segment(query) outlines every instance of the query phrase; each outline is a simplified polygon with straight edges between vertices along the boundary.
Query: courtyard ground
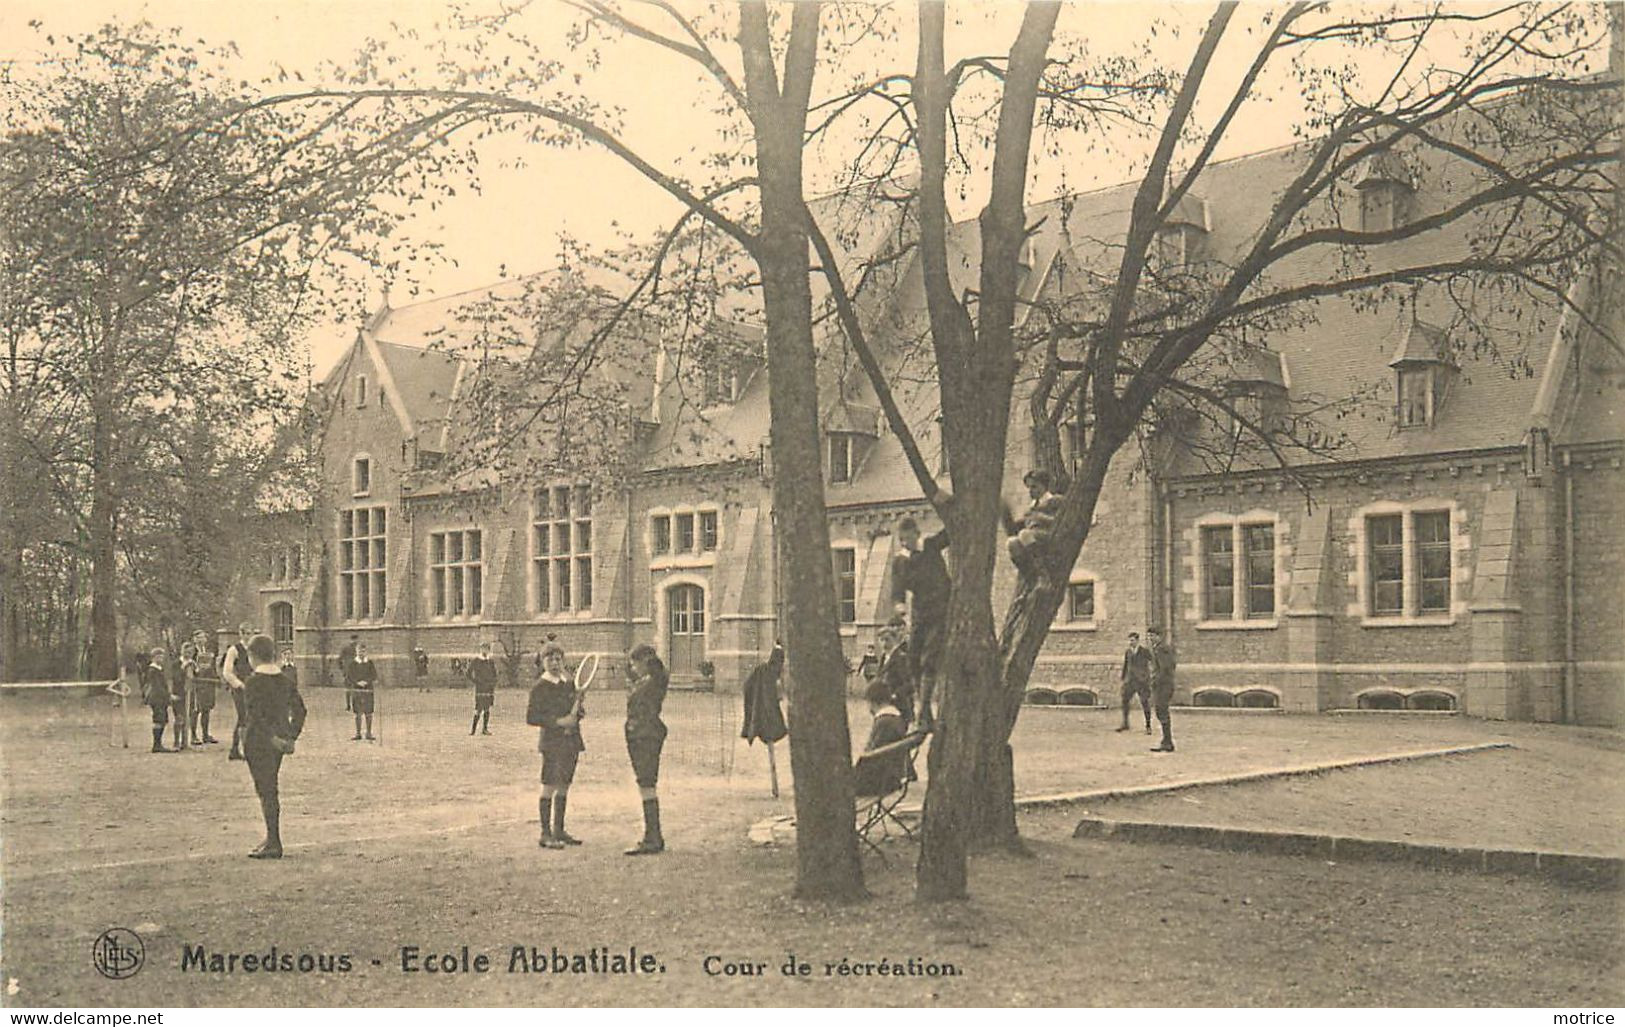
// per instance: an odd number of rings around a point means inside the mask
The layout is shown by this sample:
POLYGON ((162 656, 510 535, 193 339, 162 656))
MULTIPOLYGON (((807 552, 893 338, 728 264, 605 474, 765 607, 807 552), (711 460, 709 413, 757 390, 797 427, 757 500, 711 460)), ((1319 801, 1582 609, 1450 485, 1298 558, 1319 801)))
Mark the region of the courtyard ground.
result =
MULTIPOLYGON (((1 965, 11 1005, 556 1004, 1608 1005, 1620 1003, 1621 896, 1546 882, 1421 868, 1070 840, 1076 806, 1023 816, 1036 857, 986 856, 973 863, 972 902, 927 908, 911 901, 911 852, 899 846, 889 866, 865 858, 872 902, 836 909, 788 900, 794 852, 748 844, 748 824, 791 809, 787 753, 779 753, 785 795, 767 795, 765 753, 736 742, 736 698, 673 694, 663 788, 670 853, 653 860, 628 861, 618 850, 638 835, 637 797, 626 768, 613 692, 595 698, 570 819, 583 848, 555 853, 535 848, 535 731, 518 726, 520 695, 502 693, 492 738, 467 737, 466 694, 387 694, 383 745, 352 742, 338 693, 311 690, 312 722, 284 772, 286 860, 266 865, 241 858, 258 837, 247 771, 221 750, 162 756, 108 746, 105 711, 82 703, 32 701, 0 708, 1 965), (599 946, 653 952, 666 970, 646 977, 506 973, 512 945, 576 952, 599 946), (215 952, 348 953, 355 969, 346 974, 181 972, 184 945, 215 952), (103 980, 90 965, 93 938, 114 925, 136 930, 147 942, 148 965, 128 981, 103 980), (400 971, 400 947, 489 954, 492 973, 433 975, 400 971), (910 960, 958 969, 955 977, 840 977, 839 964, 910 960), (770 966, 766 977, 708 976, 708 956, 770 966), (803 979, 777 973, 789 951, 813 968, 803 979)), ((1618 735, 1446 718, 1353 718, 1191 714, 1179 720, 1180 753, 1154 757, 1140 733, 1114 734, 1110 715, 1082 710, 1032 710, 1015 737, 1023 794, 1126 786, 1326 759, 1503 739, 1518 747, 1492 776, 1498 795, 1550 789, 1548 828, 1563 848, 1619 835, 1620 803, 1607 810, 1603 781, 1625 781, 1618 735), (1594 805, 1569 801, 1589 777, 1594 805)), ((1386 791, 1362 808, 1380 828, 1391 797, 1386 791)), ((1492 807, 1464 791, 1453 800, 1496 822, 1492 807)))

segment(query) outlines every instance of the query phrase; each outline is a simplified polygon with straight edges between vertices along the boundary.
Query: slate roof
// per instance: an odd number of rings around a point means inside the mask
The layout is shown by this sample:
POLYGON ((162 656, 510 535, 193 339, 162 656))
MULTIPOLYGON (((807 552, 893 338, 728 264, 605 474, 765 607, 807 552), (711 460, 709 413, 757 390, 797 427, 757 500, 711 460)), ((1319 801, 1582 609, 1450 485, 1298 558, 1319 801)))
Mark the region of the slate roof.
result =
MULTIPOLYGON (((1294 400, 1330 400, 1366 393, 1366 400, 1328 425, 1347 438, 1340 459, 1374 459, 1521 446, 1559 320, 1560 306, 1552 297, 1530 296, 1479 311, 1479 331, 1469 330, 1450 296, 1424 290, 1383 304, 1336 297, 1314 301, 1310 317, 1276 330, 1250 362, 1247 379, 1283 383, 1294 400), (1401 429, 1394 423, 1394 358, 1447 349, 1458 370, 1431 426, 1401 429)), ((1113 278, 1137 182, 1032 204, 1027 222, 1036 225, 1018 295, 1025 304, 1113 278)), ((767 373, 756 373, 733 404, 706 410, 670 401, 677 379, 651 339, 639 373, 648 381, 642 397, 661 421, 649 439, 645 467, 671 469, 754 458, 769 434, 767 373)), ((923 282, 912 257, 874 285, 860 303, 875 347, 895 379, 894 392, 930 460, 940 448, 931 350, 924 338, 923 282)), ((1309 150, 1302 144, 1214 163, 1205 169, 1181 209, 1181 221, 1205 227, 1204 255, 1222 259, 1247 247, 1282 189, 1297 173, 1309 150)), ((408 345, 442 344, 458 305, 485 299, 482 292, 390 310, 376 328, 407 402, 430 415, 449 395, 453 360, 408 356, 408 345)), ((872 206, 872 216, 838 196, 818 199, 816 215, 838 241, 837 260, 850 281, 861 261, 904 239, 911 219, 901 205, 883 198, 872 206)), ((895 438, 883 424, 853 482, 827 488, 831 505, 906 501, 921 496, 895 438)), ((1554 439, 1625 439, 1625 388, 1616 369, 1601 378, 1581 366, 1573 410, 1554 439)), ((878 404, 830 319, 820 326, 819 381, 826 427, 878 404)), ((1445 205, 1462 171, 1435 155, 1410 155, 1364 173, 1391 178, 1403 170, 1414 185, 1413 211, 1420 215, 1445 205)), ((1372 269, 1446 256, 1466 247, 1471 225, 1370 249, 1363 257, 1372 269)), ((1302 252, 1272 270, 1271 289, 1320 282, 1347 271, 1344 254, 1330 248, 1302 252)), ((950 273, 956 291, 975 288, 980 238, 974 218, 949 227, 950 273)), ((759 345, 763 329, 753 317, 760 289, 727 305, 739 318, 710 328, 759 345)), ((1018 420, 1011 432, 1007 463, 1015 477, 1026 460, 1026 433, 1018 420)), ((498 301, 529 288, 522 279, 485 291, 498 301)))

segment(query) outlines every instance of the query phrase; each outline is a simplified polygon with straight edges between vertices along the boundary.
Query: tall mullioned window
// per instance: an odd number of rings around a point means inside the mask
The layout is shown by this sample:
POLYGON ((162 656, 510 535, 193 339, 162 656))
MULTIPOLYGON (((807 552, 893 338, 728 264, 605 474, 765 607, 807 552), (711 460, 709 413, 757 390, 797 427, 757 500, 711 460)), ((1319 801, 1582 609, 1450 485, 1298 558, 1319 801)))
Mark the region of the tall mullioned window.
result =
POLYGON ((357 620, 381 617, 386 610, 387 560, 387 515, 384 506, 348 509, 340 512, 339 537, 339 561, 340 609, 344 620, 357 620))
POLYGON ((1396 514, 1367 518, 1367 531, 1371 613, 1381 615, 1401 615, 1404 608, 1403 516, 1396 514))
POLYGON ((1245 616, 1252 618, 1271 618, 1275 612, 1275 575, 1274 526, 1269 524, 1241 525, 1245 574, 1245 616))
POLYGON ((857 573, 856 550, 849 546, 840 546, 832 548, 833 566, 836 588, 838 619, 841 624, 855 624, 857 619, 857 573))
POLYGON ((1204 621, 1257 620, 1273 622, 1277 609, 1275 558, 1275 522, 1239 521, 1202 527, 1200 539, 1203 582, 1201 615, 1204 621))
POLYGON ((532 545, 533 597, 535 611, 540 614, 588 611, 592 606, 593 537, 591 494, 586 486, 553 486, 535 490, 533 504, 532 545))
POLYGON ((479 616, 483 611, 483 556, 482 533, 478 528, 431 533, 429 547, 431 608, 435 616, 479 616))
POLYGON ((1450 517, 1448 512, 1438 511, 1413 514, 1413 522, 1416 538, 1416 563, 1418 583, 1418 608, 1421 613, 1438 614, 1448 613, 1450 606, 1451 556, 1450 517))
POLYGON ((1370 515, 1365 518, 1367 602, 1368 615, 1376 617, 1443 617, 1451 612, 1453 565, 1451 511, 1422 509, 1370 515))
POLYGON ((1203 551, 1206 573, 1204 618, 1211 620, 1234 617, 1234 550, 1232 526, 1204 528, 1202 532, 1203 551))

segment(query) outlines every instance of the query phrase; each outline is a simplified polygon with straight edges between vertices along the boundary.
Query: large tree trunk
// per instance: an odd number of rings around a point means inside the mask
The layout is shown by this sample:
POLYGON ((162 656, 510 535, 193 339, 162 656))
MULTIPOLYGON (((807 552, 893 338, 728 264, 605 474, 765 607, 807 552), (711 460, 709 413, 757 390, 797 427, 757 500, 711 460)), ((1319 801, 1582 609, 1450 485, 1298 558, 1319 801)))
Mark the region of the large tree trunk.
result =
POLYGON ((976 798, 971 833, 980 845, 1022 849, 1016 820, 1013 755, 1010 741, 1034 664, 1064 597, 1065 585, 1091 524, 1107 464, 1096 465, 1093 459, 1064 498, 1046 558, 1044 573, 1016 593, 1007 612, 998 643, 998 675, 1000 684, 988 708, 988 726, 978 758, 976 798))
MULTIPOLYGON (((998 664, 990 598, 995 539, 983 534, 965 532, 955 535, 950 525, 956 579, 948 611, 947 637, 937 686, 937 725, 928 754, 928 786, 924 802, 920 855, 916 870, 916 894, 923 901, 942 901, 967 897, 967 858, 976 790, 976 769, 988 720, 988 706, 997 682, 998 664), (985 579, 987 587, 977 588, 975 582, 985 579)), ((996 475, 999 463, 991 462, 996 475)))
POLYGON ((998 524, 1013 386, 1017 365, 1014 342, 1019 256, 1026 237, 1024 197, 1037 89, 1060 6, 1036 2, 1027 8, 1010 57, 995 143, 990 200, 979 217, 982 250, 977 321, 973 332, 952 287, 947 258, 945 188, 949 94, 943 72, 944 15, 940 5, 922 5, 916 81, 921 161, 921 252, 942 401, 944 441, 953 471, 955 498, 945 513, 954 555, 947 642, 940 684, 941 723, 933 739, 916 880, 917 895, 926 901, 960 898, 966 894, 966 851, 978 837, 978 776, 991 735, 999 732, 999 656, 991 606, 992 576, 1000 546, 989 526, 998 524))
POLYGON ((92 429, 93 434, 91 479, 92 499, 89 523, 92 589, 90 636, 91 641, 89 674, 95 680, 110 680, 118 676, 119 669, 116 606, 116 524, 117 500, 112 482, 112 449, 111 430, 105 414, 97 412, 92 429))
POLYGON ((752 3, 741 6, 741 42, 755 130, 762 224, 754 255, 762 273, 769 374, 775 523, 781 536, 785 580, 784 639, 791 683, 791 755, 797 827, 797 898, 849 902, 866 897, 855 832, 851 750, 845 698, 846 667, 841 650, 824 494, 816 358, 813 338, 808 234, 802 177, 803 129, 817 46, 819 9, 810 3, 796 7, 785 57, 782 92, 774 65, 765 4, 752 3))
POLYGON ((823 487, 806 234, 773 215, 765 198, 761 264, 767 321, 774 507, 777 527, 782 534, 785 579, 785 644, 793 681, 791 762, 795 783, 798 864, 797 897, 850 901, 865 895, 853 823, 853 784, 848 769, 851 751, 844 688, 846 674, 832 597, 834 588, 823 487))

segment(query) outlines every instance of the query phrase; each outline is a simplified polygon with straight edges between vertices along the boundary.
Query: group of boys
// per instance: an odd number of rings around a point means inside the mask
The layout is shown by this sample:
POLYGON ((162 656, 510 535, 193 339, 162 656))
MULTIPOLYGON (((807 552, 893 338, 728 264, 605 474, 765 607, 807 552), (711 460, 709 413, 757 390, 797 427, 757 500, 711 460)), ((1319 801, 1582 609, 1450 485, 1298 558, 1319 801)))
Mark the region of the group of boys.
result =
MULTIPOLYGON (((236 716, 228 759, 245 760, 242 748, 244 721, 244 693, 253 668, 247 647, 255 632, 252 624, 240 624, 238 640, 217 653, 211 644, 209 632, 198 628, 173 656, 165 646, 152 648, 138 670, 141 700, 151 711, 152 753, 169 753, 219 742, 209 730, 220 686, 225 685, 232 700, 236 716), (164 746, 164 731, 173 722, 173 748, 164 746)), ((291 649, 284 649, 279 670, 297 681, 291 649)))
MULTIPOLYGON (((568 796, 584 746, 580 726, 585 710, 582 693, 566 670, 564 649, 550 639, 541 651, 542 671, 528 696, 526 724, 539 728, 538 749, 542 757, 538 808, 540 828, 539 847, 555 851, 583 844, 566 830, 568 796)), ((665 850, 657 788, 661 755, 668 731, 661 714, 669 683, 668 672, 651 645, 638 645, 627 654, 628 681, 624 735, 631 768, 640 793, 644 824, 643 839, 624 851, 627 856, 655 855, 665 850)), ((475 679, 477 703, 480 697, 480 679, 475 679)))
MULTIPOLYGON (((923 538, 916 520, 905 516, 896 526, 900 548, 892 567, 892 595, 897 613, 880 635, 882 654, 869 645, 858 668, 866 680, 865 695, 873 710, 895 708, 904 732, 913 719, 912 702, 916 680, 921 690, 920 725, 929 731, 932 720, 931 697, 943 645, 950 581, 943 554, 950 544, 946 529, 923 538), (906 637, 902 637, 905 613, 910 614, 906 637)), ((1157 626, 1147 628, 1148 645, 1141 645, 1139 633, 1131 633, 1122 668, 1122 723, 1117 731, 1128 731, 1130 706, 1137 696, 1144 712, 1146 733, 1150 735, 1153 710, 1161 726, 1162 739, 1152 752, 1173 753, 1170 705, 1175 686, 1176 656, 1157 626)), ((1019 518, 1006 508, 1007 551, 1023 585, 1037 573, 1062 503, 1047 472, 1034 468, 1022 477, 1031 502, 1019 518)), ((941 494, 938 505, 951 497, 941 494)))

